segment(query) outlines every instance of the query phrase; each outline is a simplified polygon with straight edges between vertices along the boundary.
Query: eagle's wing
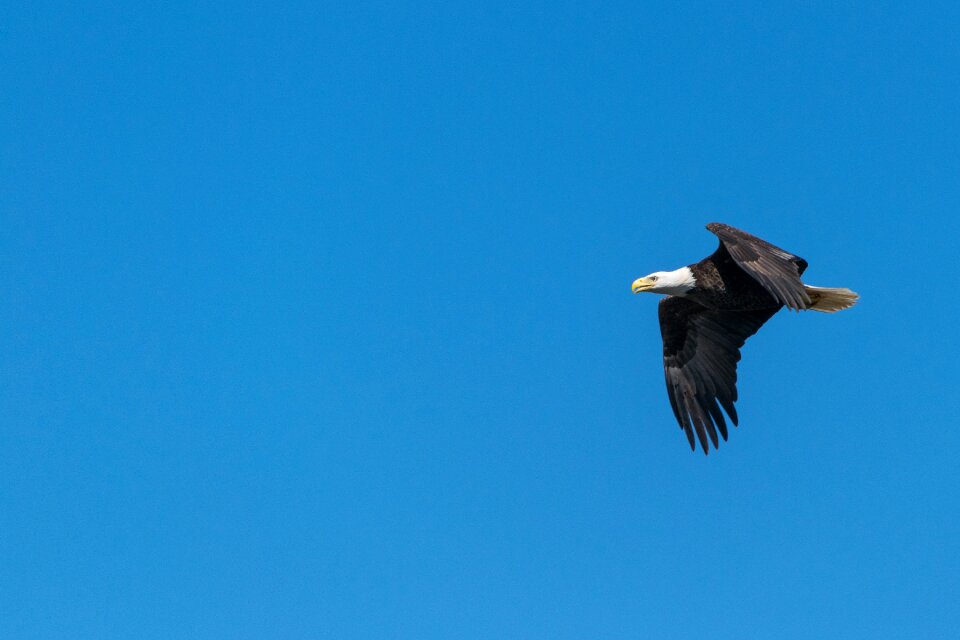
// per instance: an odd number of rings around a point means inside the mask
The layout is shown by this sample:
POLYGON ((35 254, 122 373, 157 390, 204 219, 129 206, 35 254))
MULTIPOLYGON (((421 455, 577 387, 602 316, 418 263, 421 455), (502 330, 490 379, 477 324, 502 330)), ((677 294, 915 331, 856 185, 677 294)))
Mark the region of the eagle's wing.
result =
POLYGON ((777 301, 794 310, 809 308, 811 301, 799 277, 808 266, 805 260, 748 233, 725 224, 711 223, 705 227, 720 238, 721 245, 718 251, 726 250, 739 267, 761 284, 777 301))
POLYGON ((692 449, 695 449, 694 430, 705 453, 709 450, 707 435, 712 440, 714 447, 718 447, 717 429, 723 439, 727 439, 727 427, 718 403, 725 409, 735 426, 739 421, 733 404, 737 399, 737 363, 741 357, 739 351, 746 339, 755 333, 778 309, 739 311, 709 309, 685 298, 667 297, 659 303, 658 311, 664 349, 664 366, 667 391, 672 408, 678 422, 686 434, 692 449))

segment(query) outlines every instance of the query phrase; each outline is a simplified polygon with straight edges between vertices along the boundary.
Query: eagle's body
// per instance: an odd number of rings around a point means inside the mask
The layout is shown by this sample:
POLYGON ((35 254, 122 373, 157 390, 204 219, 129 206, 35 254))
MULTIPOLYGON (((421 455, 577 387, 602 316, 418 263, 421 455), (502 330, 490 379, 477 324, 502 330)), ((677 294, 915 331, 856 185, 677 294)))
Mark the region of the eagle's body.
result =
POLYGON ((706 227, 720 238, 720 246, 713 254, 697 263, 669 272, 658 272, 634 281, 633 290, 667 294, 658 307, 664 350, 664 365, 668 396, 676 418, 694 449, 694 433, 706 454, 709 450, 708 437, 716 449, 719 443, 718 434, 726 441, 728 432, 721 405, 735 425, 739 422, 733 403, 737 400, 736 369, 743 343, 783 306, 796 310, 836 311, 853 305, 859 296, 848 289, 831 289, 805 285, 799 278, 808 265, 806 261, 756 237, 727 225, 712 223, 706 227))
POLYGON ((768 291, 734 262, 725 250, 718 249, 714 254, 689 267, 695 279, 696 287, 683 296, 705 307, 716 309, 735 309, 740 310, 770 308, 782 306, 768 292, 768 291))

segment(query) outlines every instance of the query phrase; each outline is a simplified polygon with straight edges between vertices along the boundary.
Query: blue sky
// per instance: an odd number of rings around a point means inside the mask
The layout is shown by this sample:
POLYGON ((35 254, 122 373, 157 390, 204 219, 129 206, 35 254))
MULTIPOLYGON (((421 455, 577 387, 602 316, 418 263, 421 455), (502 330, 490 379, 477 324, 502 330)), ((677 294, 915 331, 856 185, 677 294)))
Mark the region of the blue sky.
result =
POLYGON ((7 638, 891 638, 948 637, 960 624, 960 493, 955 275, 960 227, 960 13, 954 4, 794 3, 464 3, 78 4, 37 2, 6 5, 0 14, 0 216, 0 636, 7 638), (716 454, 691 453, 671 414, 663 384, 655 297, 630 294, 633 278, 697 261, 716 247, 703 225, 715 219, 742 227, 808 259, 808 282, 857 289, 862 304, 839 315, 780 313, 747 343, 740 369, 740 425, 716 454))

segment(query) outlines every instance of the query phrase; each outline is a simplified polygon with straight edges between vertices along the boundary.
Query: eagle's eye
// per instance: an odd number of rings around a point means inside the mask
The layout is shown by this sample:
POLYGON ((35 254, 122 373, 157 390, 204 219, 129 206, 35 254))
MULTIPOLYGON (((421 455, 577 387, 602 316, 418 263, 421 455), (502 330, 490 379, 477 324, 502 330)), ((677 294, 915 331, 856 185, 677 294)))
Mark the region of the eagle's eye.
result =
POLYGON ((651 276, 650 280, 656 282, 658 279, 658 277, 656 276, 651 276))

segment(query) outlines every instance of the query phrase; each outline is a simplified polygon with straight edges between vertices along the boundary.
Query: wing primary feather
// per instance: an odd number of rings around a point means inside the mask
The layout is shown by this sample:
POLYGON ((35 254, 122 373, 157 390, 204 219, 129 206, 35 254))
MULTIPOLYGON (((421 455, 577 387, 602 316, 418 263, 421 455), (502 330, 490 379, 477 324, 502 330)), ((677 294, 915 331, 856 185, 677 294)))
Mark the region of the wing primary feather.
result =
MULTIPOLYGON (((713 400, 707 405, 711 415, 724 441, 727 441, 728 435, 727 427, 722 413, 718 405, 713 400)), ((714 442, 716 448, 719 444, 714 442)))
POLYGON ((690 426, 682 427, 682 428, 688 440, 692 452, 696 450, 696 445, 693 430, 690 426))
MULTIPOLYGON (((721 399, 721 402, 723 405, 734 426, 738 426, 738 415, 735 406, 731 400, 721 399)), ((736 389, 734 389, 734 401, 736 394, 736 389)))
POLYGON ((668 396, 670 404, 677 422, 681 424, 681 428, 683 428, 683 421, 681 417, 681 413, 676 400, 676 387, 675 383, 671 381, 669 372, 667 375, 667 382, 668 396))
POLYGON ((707 432, 716 450, 719 446, 718 435, 714 424, 708 412, 704 410, 704 402, 698 402, 700 412, 704 423, 707 429, 707 432))
POLYGON ((699 414, 698 409, 692 397, 684 394, 684 402, 692 423, 696 432, 697 437, 705 453, 708 451, 708 446, 705 429, 699 414))

